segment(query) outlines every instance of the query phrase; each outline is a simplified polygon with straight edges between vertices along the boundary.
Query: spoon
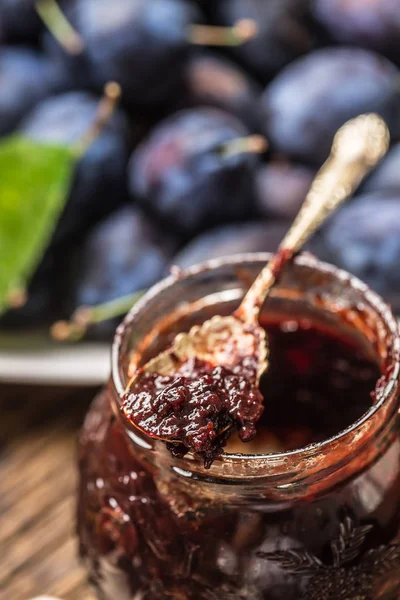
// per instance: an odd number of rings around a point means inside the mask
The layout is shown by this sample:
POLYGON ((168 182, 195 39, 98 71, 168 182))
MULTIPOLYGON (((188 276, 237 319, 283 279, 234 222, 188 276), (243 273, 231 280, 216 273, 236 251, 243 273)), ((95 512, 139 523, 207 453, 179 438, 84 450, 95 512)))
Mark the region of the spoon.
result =
POLYGON ((389 132, 383 120, 377 114, 365 114, 357 117, 344 124, 335 135, 330 156, 318 172, 301 209, 278 249, 260 273, 233 314, 229 316, 216 315, 202 324, 192 327, 188 333, 180 333, 174 339, 170 347, 138 369, 128 384, 126 393, 139 383, 143 374, 152 373, 164 376, 171 376, 190 360, 197 359, 210 365, 231 368, 250 360, 252 383, 258 386, 260 378, 268 366, 268 343, 265 331, 259 324, 259 315, 265 300, 284 268, 310 237, 336 208, 340 206, 355 190, 361 181, 386 153, 389 145, 389 132))

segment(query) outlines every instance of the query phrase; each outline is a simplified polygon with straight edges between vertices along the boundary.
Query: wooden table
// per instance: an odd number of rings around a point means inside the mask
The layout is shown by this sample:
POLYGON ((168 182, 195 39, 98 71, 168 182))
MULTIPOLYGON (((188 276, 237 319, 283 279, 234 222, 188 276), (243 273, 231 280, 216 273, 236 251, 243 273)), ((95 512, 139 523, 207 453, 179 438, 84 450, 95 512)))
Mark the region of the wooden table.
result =
POLYGON ((0 600, 25 600, 41 594, 53 595, 66 600, 94 600, 95 596, 86 582, 86 576, 77 559, 74 512, 76 479, 75 458, 76 435, 90 401, 96 390, 80 390, 64 388, 16 386, 0 384, 0 600))

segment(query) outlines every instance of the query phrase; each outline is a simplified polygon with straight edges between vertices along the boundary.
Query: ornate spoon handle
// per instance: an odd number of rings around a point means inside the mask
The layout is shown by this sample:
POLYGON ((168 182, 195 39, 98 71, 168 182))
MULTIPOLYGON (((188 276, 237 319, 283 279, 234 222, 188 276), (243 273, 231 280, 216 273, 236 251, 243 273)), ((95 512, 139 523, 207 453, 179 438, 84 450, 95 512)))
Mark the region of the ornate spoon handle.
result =
POLYGON ((347 199, 355 191, 362 180, 386 153, 389 145, 389 133, 385 123, 377 114, 365 114, 357 117, 344 124, 335 135, 330 155, 317 174, 301 209, 287 234, 281 243, 278 251, 260 273, 244 298, 234 315, 247 323, 256 323, 262 306, 283 265, 292 258, 335 209, 347 199))

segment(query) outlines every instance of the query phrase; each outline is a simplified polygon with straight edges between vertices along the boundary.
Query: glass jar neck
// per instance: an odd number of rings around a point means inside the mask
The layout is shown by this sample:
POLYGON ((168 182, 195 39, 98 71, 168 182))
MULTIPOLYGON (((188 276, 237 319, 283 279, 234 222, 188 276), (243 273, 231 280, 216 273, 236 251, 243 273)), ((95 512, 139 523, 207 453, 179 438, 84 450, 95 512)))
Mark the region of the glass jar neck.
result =
POLYGON ((179 486, 192 496, 214 499, 219 498, 224 501, 235 498, 237 502, 266 501, 272 504, 287 504, 326 493, 340 483, 354 477, 365 470, 371 464, 390 446, 398 419, 398 402, 395 394, 377 410, 372 414, 367 413, 359 423, 325 442, 290 452, 262 455, 240 455, 224 454, 214 462, 210 469, 205 470, 202 461, 190 454, 181 459, 173 458, 163 442, 153 440, 122 421, 115 389, 111 383, 114 409, 117 418, 121 420, 127 438, 132 446, 135 457, 157 470, 159 481, 179 486))
POLYGON ((213 261, 206 267, 189 270, 183 280, 167 279, 141 300, 118 330, 114 347, 113 379, 110 383, 114 412, 121 421, 137 456, 157 470, 159 484, 165 486, 174 485, 192 496, 241 502, 267 502, 271 505, 282 504, 286 506, 292 502, 325 493, 338 484, 366 469, 389 444, 398 414, 400 341, 397 323, 389 309, 380 298, 359 281, 345 273, 309 257, 298 257, 294 267, 287 272, 268 302, 267 311, 274 310, 275 305, 284 303, 290 313, 295 303, 301 305, 303 311, 318 311, 337 324, 342 323, 362 336, 381 365, 382 376, 376 387, 374 402, 370 408, 359 420, 326 441, 293 451, 263 455, 224 454, 206 471, 200 461, 190 454, 181 459, 172 458, 164 443, 152 439, 122 420, 119 402, 125 386, 120 374, 125 375, 125 385, 130 362, 134 359, 136 366, 155 350, 157 341, 162 333, 160 328, 154 333, 154 323, 159 322, 171 332, 180 331, 182 326, 189 327, 194 321, 190 317, 183 326, 182 315, 173 317, 178 297, 185 301, 178 309, 192 316, 192 309, 204 298, 208 299, 201 310, 197 310, 194 322, 208 318, 207 307, 212 314, 230 313, 246 290, 238 279, 237 268, 249 268, 255 275, 267 259, 267 255, 252 255, 229 261, 213 261), (216 301, 218 286, 222 286, 227 302, 216 301))

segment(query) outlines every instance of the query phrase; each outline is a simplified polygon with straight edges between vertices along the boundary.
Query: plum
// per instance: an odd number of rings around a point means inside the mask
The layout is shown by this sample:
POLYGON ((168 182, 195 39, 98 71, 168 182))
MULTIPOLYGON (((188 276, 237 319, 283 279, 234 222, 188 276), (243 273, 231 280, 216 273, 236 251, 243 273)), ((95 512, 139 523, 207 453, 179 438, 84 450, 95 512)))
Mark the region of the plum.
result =
POLYGON ((326 29, 337 42, 348 43, 373 49, 398 59, 400 55, 399 41, 400 33, 400 6, 398 0, 314 0, 313 10, 315 17, 326 29))
POLYGON ((257 36, 242 46, 232 49, 232 53, 252 72, 264 83, 279 70, 297 57, 311 50, 313 46, 313 37, 308 20, 309 15, 308 0, 218 0, 214 6, 215 21, 220 25, 229 26, 241 19, 251 19, 255 21, 259 29, 257 36))
MULTIPOLYGON (((160 105, 173 95, 182 80, 183 67, 190 45, 188 37, 189 24, 201 21, 201 16, 197 7, 184 0, 103 0, 75 0, 65 11, 69 20, 81 37, 84 45, 84 53, 76 57, 64 57, 80 80, 87 78, 87 85, 91 85, 100 90, 107 81, 114 80, 122 86, 124 102, 137 106, 160 105)), ((47 35, 47 47, 60 56, 60 50, 55 42, 47 35)))
POLYGON ((144 209, 167 226, 185 236, 189 236, 205 228, 225 221, 250 218, 255 206, 254 176, 258 160, 254 154, 246 151, 236 152, 226 152, 228 143, 248 135, 248 131, 241 122, 231 115, 217 109, 197 108, 179 112, 162 121, 138 147, 132 157, 129 169, 130 189, 133 195, 137 197, 144 209))
POLYGON ((60 91, 64 84, 63 78, 56 69, 54 64, 42 54, 35 50, 22 47, 6 47, 1 50, 0 57, 0 135, 4 135, 12 131, 24 115, 35 106, 38 102, 51 93, 60 91))
POLYGON ((208 52, 192 53, 185 69, 185 81, 183 91, 183 97, 178 100, 178 108, 198 106, 212 106, 223 110, 236 116, 253 132, 261 132, 264 123, 263 112, 259 100, 261 89, 257 83, 244 71, 227 58, 208 52))
POLYGON ((364 192, 387 191, 391 190, 400 194, 400 143, 398 143, 393 145, 386 156, 369 177, 362 188, 364 192))
POLYGON ((76 261, 72 266, 72 307, 97 305, 149 287, 165 274, 169 262, 177 246, 176 239, 158 229, 136 206, 124 206, 96 226, 87 237, 80 248, 76 261))
MULTIPOLYGON (((123 111, 117 109, 104 129, 78 163, 67 203, 53 236, 52 245, 60 245, 80 235, 124 202, 127 196, 126 185, 126 170, 131 142, 127 120, 123 111)), ((98 98, 86 92, 70 92, 68 93, 48 98, 38 105, 21 124, 19 132, 30 138, 40 142, 72 144, 80 139, 92 122, 98 106, 98 98)))
POLYGON ((270 215, 285 218, 294 218, 299 210, 309 190, 315 174, 314 170, 306 166, 283 160, 274 160, 260 167, 258 171, 256 180, 257 188, 257 201, 259 210, 262 215, 268 216, 270 215))
POLYGON ((274 150, 289 156, 320 164, 327 158, 335 132, 347 120, 362 113, 376 112, 384 118, 390 128, 393 138, 398 138, 400 134, 400 100, 399 71, 395 65, 385 58, 371 51, 355 48, 323 48, 299 59, 284 69, 267 88, 263 96, 263 102, 266 112, 266 123, 265 132, 274 150))
POLYGON ((324 232, 324 242, 326 249, 326 257, 332 262, 356 275, 391 302, 395 310, 400 310, 400 272, 398 267, 400 262, 400 200, 399 196, 390 192, 377 192, 359 196, 350 204, 342 208, 337 214, 327 225, 324 232))
POLYGON ((242 224, 229 224, 214 228, 196 237, 174 257, 173 264, 183 269, 209 259, 249 252, 275 251, 288 228, 288 222, 249 222, 242 224))

